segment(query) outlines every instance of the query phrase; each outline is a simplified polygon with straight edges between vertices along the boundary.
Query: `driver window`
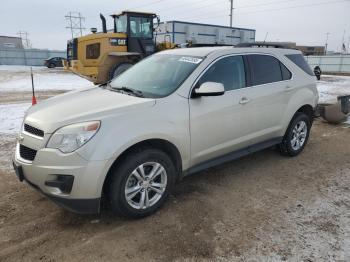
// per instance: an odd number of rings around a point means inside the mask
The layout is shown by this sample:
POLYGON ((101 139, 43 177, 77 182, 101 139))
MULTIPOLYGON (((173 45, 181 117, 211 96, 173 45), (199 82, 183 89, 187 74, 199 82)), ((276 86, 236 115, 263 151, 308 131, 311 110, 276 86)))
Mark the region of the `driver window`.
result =
POLYGON ((223 58, 216 62, 212 65, 210 67, 200 79, 197 84, 197 87, 206 82, 214 82, 221 83, 225 86, 225 91, 229 91, 246 87, 246 80, 245 73, 244 64, 242 56, 232 56, 223 58))

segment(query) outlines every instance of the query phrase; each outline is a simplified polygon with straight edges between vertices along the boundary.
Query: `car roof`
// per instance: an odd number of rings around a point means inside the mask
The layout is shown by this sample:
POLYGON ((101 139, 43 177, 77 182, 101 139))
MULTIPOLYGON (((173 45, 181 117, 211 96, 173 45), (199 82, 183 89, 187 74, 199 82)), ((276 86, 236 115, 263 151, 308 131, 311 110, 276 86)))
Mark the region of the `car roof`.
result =
POLYGON ((237 53, 258 53, 275 54, 275 55, 282 54, 282 55, 289 54, 301 54, 301 51, 293 49, 277 48, 258 47, 254 48, 246 47, 220 46, 222 47, 202 47, 184 48, 180 48, 162 51, 158 54, 170 54, 177 55, 192 56, 196 56, 205 57, 211 55, 220 55, 230 53, 234 54, 237 53))

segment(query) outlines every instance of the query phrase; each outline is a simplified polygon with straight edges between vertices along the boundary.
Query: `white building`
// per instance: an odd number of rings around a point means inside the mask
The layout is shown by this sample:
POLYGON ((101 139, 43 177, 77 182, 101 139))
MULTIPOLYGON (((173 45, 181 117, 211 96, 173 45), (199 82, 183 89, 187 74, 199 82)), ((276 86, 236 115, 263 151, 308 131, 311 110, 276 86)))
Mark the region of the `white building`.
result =
POLYGON ((19 37, 4 36, 0 36, 0 48, 18 48, 22 49, 23 48, 22 39, 19 37))
POLYGON ((255 42, 255 30, 253 29, 240 28, 216 25, 196 23, 187 22, 179 21, 170 21, 166 22, 162 22, 156 30, 156 42, 171 42, 177 44, 183 44, 190 41, 194 44, 201 45, 235 45, 241 43, 246 43, 255 42))

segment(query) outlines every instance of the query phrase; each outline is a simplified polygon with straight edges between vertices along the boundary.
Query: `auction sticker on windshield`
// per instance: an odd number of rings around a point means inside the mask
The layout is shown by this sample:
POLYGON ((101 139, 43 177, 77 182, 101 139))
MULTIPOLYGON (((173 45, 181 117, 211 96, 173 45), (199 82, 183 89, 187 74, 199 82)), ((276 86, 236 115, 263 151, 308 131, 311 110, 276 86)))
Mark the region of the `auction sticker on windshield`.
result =
POLYGON ((196 64, 198 64, 204 59, 193 57, 181 57, 179 60, 180 62, 184 62, 196 64))

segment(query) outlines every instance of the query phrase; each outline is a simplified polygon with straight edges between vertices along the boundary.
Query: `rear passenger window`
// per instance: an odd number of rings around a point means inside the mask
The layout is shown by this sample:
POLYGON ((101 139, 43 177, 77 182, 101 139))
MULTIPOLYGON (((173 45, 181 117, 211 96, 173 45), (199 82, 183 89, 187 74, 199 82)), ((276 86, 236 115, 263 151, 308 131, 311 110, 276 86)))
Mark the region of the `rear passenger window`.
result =
POLYGON ((284 66, 281 62, 280 64, 282 75, 283 80, 287 80, 291 79, 292 75, 290 71, 285 67, 287 66, 284 66))
POLYGON ((283 80, 282 75, 280 64, 279 60, 271 56, 267 55, 247 55, 250 67, 252 80, 252 85, 259 85, 276 82, 281 81, 283 80))
POLYGON ((289 59, 300 68, 309 75, 314 76, 314 74, 310 67, 303 56, 300 54, 290 54, 292 55, 287 55, 285 56, 289 59))
POLYGON ((197 87, 206 82, 213 82, 222 83, 224 86, 226 91, 242 88, 246 86, 246 82, 244 64, 242 56, 232 56, 223 58, 216 62, 212 65, 210 67, 204 74, 200 79, 197 84, 197 87))

